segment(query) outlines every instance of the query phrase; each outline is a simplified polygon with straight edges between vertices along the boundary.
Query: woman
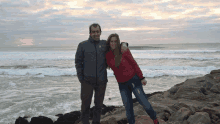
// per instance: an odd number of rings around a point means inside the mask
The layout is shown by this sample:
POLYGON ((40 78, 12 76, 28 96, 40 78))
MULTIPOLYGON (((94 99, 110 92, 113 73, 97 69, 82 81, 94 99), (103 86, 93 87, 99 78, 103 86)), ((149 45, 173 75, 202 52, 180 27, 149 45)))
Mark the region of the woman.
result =
POLYGON ((158 119, 157 121, 156 113, 153 109, 150 103, 148 102, 147 97, 143 90, 142 84, 146 85, 147 82, 140 69, 133 57, 129 49, 123 53, 121 53, 120 46, 120 40, 118 35, 116 34, 112 34, 108 37, 107 44, 106 58, 108 69, 111 68, 113 71, 117 81, 119 85, 119 88, 122 99, 124 105, 126 110, 126 114, 129 124, 135 124, 135 120, 133 108, 132 92, 133 92, 139 102, 144 108, 148 114, 154 122, 154 124, 159 124, 158 119))

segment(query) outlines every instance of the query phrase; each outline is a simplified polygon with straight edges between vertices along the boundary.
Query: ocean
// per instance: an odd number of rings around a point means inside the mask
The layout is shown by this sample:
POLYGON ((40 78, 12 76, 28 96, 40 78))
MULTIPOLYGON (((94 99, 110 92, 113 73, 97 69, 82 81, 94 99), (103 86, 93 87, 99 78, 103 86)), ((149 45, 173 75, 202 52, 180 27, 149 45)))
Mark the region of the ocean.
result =
MULTIPOLYGON (((75 58, 76 46, 72 47, 55 47, 51 48, 41 47, 32 47, 12 48, 8 47, 0 48, 0 81, 1 85, 0 90, 0 124, 14 124, 16 119, 20 116, 29 116, 28 120, 30 121, 31 117, 46 116, 50 118, 54 121, 57 119, 56 114, 62 114, 73 111, 80 110, 81 103, 80 96, 80 84, 76 75, 75 62, 75 58)), ((208 74, 211 70, 220 69, 220 43, 203 43, 199 44, 145 44, 133 46, 128 46, 132 54, 147 80, 147 85, 143 86, 145 93, 152 93, 158 91, 166 91, 176 84, 183 82, 187 79, 198 77, 208 74)), ((119 91, 117 82, 111 70, 107 70, 108 74, 108 82, 104 100, 104 104, 109 105, 114 105, 119 106, 123 105, 119 91)), ((94 98, 91 105, 91 107, 94 106, 94 98)))

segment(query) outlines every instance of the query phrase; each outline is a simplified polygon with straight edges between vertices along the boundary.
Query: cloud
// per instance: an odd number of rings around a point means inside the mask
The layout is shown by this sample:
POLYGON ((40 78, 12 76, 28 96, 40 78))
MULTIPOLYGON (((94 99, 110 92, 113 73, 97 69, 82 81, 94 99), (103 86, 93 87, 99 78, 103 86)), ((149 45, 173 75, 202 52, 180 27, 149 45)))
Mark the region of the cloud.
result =
POLYGON ((131 31, 144 30, 157 30, 164 29, 164 28, 150 27, 120 27, 122 28, 117 28, 103 29, 106 30, 120 30, 131 31))
POLYGON ((218 9, 212 9, 212 12, 217 15, 220 15, 220 8, 216 8, 218 9))
POLYGON ((49 38, 46 40, 50 40, 61 41, 69 40, 69 38, 49 38))
POLYGON ((110 33, 118 33, 123 41, 124 40, 130 43, 137 40, 141 42, 158 43, 163 42, 174 42, 178 40, 178 42, 205 42, 206 39, 209 42, 219 42, 218 38, 220 38, 217 34, 220 30, 219 24, 220 22, 220 2, 216 1, 196 0, 191 1, 187 0, 109 0, 74 0, 76 1, 68 0, 52 0, 36 1, 22 0, 12 1, 0 0, 0 46, 27 45, 33 46, 42 45, 51 46, 51 44, 59 46, 62 45, 73 44, 88 39, 89 35, 89 25, 93 23, 99 23, 102 28, 102 33, 101 38, 106 40, 110 33), (149 42, 151 37, 155 42, 149 42))
POLYGON ((32 38, 26 38, 24 39, 18 39, 18 40, 14 42, 17 46, 33 46, 34 44, 34 42, 32 38))

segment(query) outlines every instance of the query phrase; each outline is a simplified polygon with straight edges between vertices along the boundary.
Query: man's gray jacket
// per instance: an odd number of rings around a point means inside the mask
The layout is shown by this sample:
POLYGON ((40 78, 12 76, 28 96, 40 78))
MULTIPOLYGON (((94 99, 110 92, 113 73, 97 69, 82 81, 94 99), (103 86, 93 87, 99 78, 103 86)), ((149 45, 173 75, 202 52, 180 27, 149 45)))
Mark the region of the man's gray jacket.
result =
POLYGON ((77 73, 78 78, 81 83, 84 82, 94 85, 96 85, 103 84, 108 82, 107 78, 106 61, 105 53, 106 51, 106 40, 94 41, 90 36, 89 39, 85 41, 80 42, 77 49, 75 56, 75 66, 77 73))

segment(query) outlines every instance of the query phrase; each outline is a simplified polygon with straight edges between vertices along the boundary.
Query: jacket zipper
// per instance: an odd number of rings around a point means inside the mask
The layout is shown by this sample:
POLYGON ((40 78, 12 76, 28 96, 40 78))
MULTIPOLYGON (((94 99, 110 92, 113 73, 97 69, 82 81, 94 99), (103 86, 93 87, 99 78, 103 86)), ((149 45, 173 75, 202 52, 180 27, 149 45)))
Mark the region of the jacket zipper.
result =
POLYGON ((96 43, 94 43, 96 52, 96 86, 97 84, 97 54, 96 43))

